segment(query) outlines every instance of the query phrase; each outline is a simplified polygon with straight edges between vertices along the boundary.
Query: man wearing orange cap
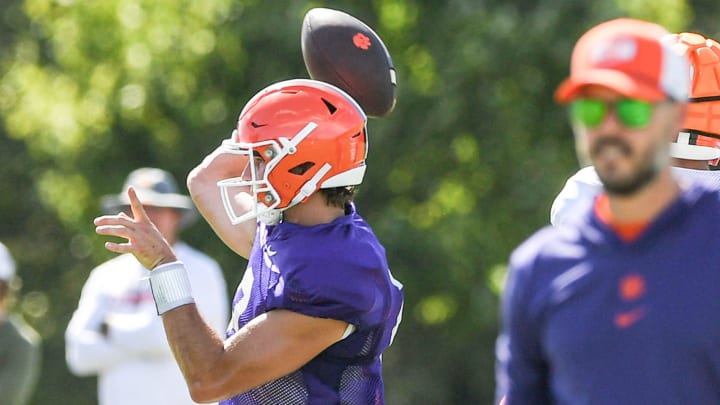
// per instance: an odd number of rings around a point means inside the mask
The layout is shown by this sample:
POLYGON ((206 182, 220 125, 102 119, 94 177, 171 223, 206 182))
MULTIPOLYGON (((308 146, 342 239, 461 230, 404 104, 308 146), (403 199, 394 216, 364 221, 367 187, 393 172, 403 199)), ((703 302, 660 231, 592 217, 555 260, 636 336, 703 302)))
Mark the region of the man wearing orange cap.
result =
MULTIPOLYGON (((674 49, 688 57, 693 72, 689 93, 688 113, 682 128, 676 139, 671 142, 669 151, 671 157, 672 173, 682 181, 701 181, 713 188, 720 189, 720 170, 710 170, 720 162, 720 43, 696 33, 685 32, 666 36, 665 40, 672 44, 674 49)), ((553 225, 559 225, 575 217, 589 206, 596 196, 602 192, 603 186, 593 166, 588 164, 568 179, 564 187, 556 197, 551 207, 550 220, 553 225)))
POLYGON ((671 173, 669 146, 684 126, 691 75, 686 57, 676 51, 666 37, 669 33, 659 25, 632 19, 616 19, 597 25, 582 36, 573 50, 570 76, 557 88, 556 101, 569 107, 578 153, 594 165, 604 190, 575 220, 558 227, 548 226, 531 237, 512 253, 502 305, 502 330, 497 342, 497 392, 508 404, 701 404, 720 403, 720 253, 720 193, 700 184, 680 182, 671 173))

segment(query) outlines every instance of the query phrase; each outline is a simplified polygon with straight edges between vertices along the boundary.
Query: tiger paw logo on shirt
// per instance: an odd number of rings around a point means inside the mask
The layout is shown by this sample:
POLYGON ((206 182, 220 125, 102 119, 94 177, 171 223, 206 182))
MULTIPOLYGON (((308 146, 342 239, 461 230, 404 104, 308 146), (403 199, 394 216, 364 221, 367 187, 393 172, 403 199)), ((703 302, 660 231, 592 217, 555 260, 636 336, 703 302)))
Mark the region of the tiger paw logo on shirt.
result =
POLYGON ((635 273, 631 273, 621 278, 618 284, 618 295, 625 303, 629 304, 629 309, 617 312, 614 318, 614 323, 617 328, 622 329, 626 329, 634 325, 646 316, 647 311, 644 305, 638 305, 637 301, 641 299, 646 294, 646 283, 643 276, 635 273))

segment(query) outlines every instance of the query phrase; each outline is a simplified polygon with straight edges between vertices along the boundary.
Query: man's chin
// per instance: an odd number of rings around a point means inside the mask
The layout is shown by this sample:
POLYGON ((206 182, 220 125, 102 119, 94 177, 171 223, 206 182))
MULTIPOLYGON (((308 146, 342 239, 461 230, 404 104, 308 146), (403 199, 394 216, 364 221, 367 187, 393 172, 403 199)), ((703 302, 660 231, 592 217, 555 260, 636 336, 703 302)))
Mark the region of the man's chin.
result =
POLYGON ((599 177, 604 186, 606 193, 610 195, 621 196, 628 196, 636 193, 644 187, 655 178, 656 173, 652 172, 644 172, 633 175, 623 175, 617 172, 612 173, 602 173, 598 172, 599 177))
POLYGON ((605 190, 608 194, 615 195, 623 195, 627 193, 628 185, 627 181, 623 181, 622 179, 612 178, 601 178, 605 190))
POLYGON ((603 184, 621 184, 627 181, 632 175, 625 173, 616 165, 596 165, 596 171, 603 184))
POLYGON ((634 183, 612 182, 605 182, 604 185, 605 192, 609 195, 618 196, 628 196, 633 194, 639 189, 638 185, 634 183))

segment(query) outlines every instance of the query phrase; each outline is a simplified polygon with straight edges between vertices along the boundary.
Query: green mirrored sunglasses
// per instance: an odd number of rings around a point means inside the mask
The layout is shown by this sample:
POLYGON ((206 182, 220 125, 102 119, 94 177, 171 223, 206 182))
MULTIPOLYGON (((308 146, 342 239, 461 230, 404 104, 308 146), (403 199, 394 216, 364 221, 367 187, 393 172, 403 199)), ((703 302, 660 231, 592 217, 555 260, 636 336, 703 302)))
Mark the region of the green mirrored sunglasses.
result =
POLYGON ((652 119, 654 104, 646 101, 634 99, 623 99, 610 103, 603 100, 584 98, 573 100, 570 106, 570 114, 573 121, 578 122, 590 128, 596 127, 604 121, 609 111, 614 110, 619 122, 624 126, 630 128, 641 128, 647 126, 652 119))

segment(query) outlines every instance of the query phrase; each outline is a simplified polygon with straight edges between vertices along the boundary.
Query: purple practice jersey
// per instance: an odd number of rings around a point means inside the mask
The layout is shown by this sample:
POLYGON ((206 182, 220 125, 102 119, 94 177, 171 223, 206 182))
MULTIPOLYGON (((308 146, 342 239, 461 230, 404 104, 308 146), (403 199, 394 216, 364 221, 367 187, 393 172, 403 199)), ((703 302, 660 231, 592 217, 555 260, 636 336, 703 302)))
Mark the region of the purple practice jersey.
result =
POLYGON ((274 309, 284 309, 310 316, 340 320, 355 326, 355 331, 344 339, 335 343, 297 371, 222 402, 226 405, 255 404, 312 405, 345 404, 384 404, 381 355, 391 343, 400 321, 403 301, 402 286, 390 273, 384 249, 367 223, 357 214, 353 205, 349 213, 330 223, 310 227, 284 222, 270 227, 259 222, 255 241, 249 260, 248 267, 233 299, 233 314, 227 333, 228 337, 236 333, 240 328, 258 315, 274 309))
POLYGON ((695 185, 686 190, 633 241, 625 241, 597 218, 590 208, 577 218, 562 225, 541 230, 513 252, 503 303, 503 330, 497 341, 498 377, 498 399, 507 393, 508 405, 523 404, 595 405, 652 404, 676 405, 697 404, 720 404, 720 193, 695 185))

